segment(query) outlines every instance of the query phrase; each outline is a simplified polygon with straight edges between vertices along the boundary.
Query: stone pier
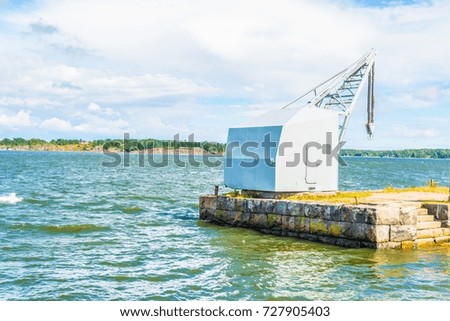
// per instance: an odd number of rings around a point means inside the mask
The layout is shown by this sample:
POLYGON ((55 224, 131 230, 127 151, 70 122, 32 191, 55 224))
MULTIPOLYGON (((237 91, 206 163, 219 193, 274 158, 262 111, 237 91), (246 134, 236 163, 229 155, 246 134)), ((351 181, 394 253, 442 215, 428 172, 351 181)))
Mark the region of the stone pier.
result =
POLYGON ((349 205, 345 204, 316 203, 286 200, 249 198, 207 195, 200 197, 200 219, 214 223, 224 225, 249 228, 265 233, 283 236, 288 236, 346 247, 364 247, 380 249, 393 248, 410 248, 450 242, 450 236, 448 204, 419 204, 406 203, 349 205))

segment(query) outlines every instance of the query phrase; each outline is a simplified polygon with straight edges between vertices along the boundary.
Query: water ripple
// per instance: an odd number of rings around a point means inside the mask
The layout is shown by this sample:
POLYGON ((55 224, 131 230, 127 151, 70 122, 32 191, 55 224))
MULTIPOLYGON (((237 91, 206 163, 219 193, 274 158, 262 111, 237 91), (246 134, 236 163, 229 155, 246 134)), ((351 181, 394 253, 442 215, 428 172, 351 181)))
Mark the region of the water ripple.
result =
MULTIPOLYGON (((221 168, 180 168, 173 166, 165 168, 137 167, 137 155, 131 155, 131 167, 105 168, 100 166, 104 155, 83 153, 53 153, 1 152, 0 163, 5 165, 1 173, 0 197, 9 196, 12 191, 23 200, 14 204, 0 204, 0 253, 2 260, 0 267, 0 300, 281 300, 449 300, 450 247, 438 247, 432 250, 399 250, 377 251, 366 249, 346 249, 289 238, 271 236, 244 229, 221 227, 198 221, 198 194, 211 193, 214 185, 223 185, 221 168)), ((340 185, 343 189, 382 188, 390 184, 398 186, 419 185, 432 177, 444 185, 448 180, 448 162, 432 160, 346 159, 349 166, 342 168, 340 185)))

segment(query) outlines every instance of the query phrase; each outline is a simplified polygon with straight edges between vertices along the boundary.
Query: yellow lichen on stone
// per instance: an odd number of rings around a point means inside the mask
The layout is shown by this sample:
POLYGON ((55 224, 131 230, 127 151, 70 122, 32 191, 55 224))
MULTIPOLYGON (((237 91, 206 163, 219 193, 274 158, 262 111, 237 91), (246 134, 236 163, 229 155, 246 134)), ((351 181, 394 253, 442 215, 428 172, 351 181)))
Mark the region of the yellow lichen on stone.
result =
POLYGON ((331 224, 329 228, 329 232, 331 235, 339 237, 342 236, 342 229, 340 225, 336 224, 331 224))
MULTIPOLYGON (((410 192, 422 193, 449 194, 449 190, 448 187, 428 186, 423 186, 421 187, 416 187, 400 188, 388 187, 383 190, 351 191, 344 191, 329 193, 331 192, 301 193, 283 198, 283 199, 300 201, 319 202, 353 204, 370 203, 372 198, 378 195, 407 193, 410 192)), ((444 203, 449 203, 445 201, 444 203)))
POLYGON ((327 232, 327 228, 326 224, 322 221, 316 220, 310 222, 310 233, 319 233, 326 234, 327 232))
POLYGON ((395 188, 391 186, 384 188, 383 192, 392 193, 414 192, 437 193, 449 193, 449 188, 447 187, 431 186, 433 187, 427 186, 412 187, 402 188, 395 188))
POLYGON ((434 239, 430 238, 426 239, 418 239, 415 241, 414 242, 416 247, 420 248, 425 247, 434 246, 435 244, 435 243, 434 239))
POLYGON ((375 192, 372 191, 354 191, 350 192, 346 192, 326 193, 306 193, 290 196, 285 199, 291 200, 304 201, 326 202, 331 203, 338 203, 355 204, 357 200, 360 201, 370 196, 375 192))
POLYGON ((401 248, 404 249, 411 249, 415 246, 414 245, 413 241, 402 241, 401 244, 401 248))

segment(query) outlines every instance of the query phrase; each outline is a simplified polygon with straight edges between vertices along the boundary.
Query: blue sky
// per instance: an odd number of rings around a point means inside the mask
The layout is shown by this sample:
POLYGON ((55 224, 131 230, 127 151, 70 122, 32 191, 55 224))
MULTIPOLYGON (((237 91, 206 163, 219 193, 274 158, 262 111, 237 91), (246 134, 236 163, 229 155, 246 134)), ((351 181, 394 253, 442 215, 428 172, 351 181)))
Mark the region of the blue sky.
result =
POLYGON ((198 140, 226 141, 227 129, 269 110, 281 107, 307 90, 349 65, 371 48, 377 48, 375 138, 369 142, 365 134, 365 95, 358 103, 351 120, 346 139, 348 148, 450 148, 448 127, 450 123, 450 44, 445 37, 450 34, 450 1, 373 1, 369 0, 315 1, 282 0, 278 1, 193 0, 188 2, 167 0, 95 1, 0 1, 0 137, 80 138, 87 139, 118 137, 129 131, 133 137, 171 138, 178 133, 183 140, 192 132, 198 140))

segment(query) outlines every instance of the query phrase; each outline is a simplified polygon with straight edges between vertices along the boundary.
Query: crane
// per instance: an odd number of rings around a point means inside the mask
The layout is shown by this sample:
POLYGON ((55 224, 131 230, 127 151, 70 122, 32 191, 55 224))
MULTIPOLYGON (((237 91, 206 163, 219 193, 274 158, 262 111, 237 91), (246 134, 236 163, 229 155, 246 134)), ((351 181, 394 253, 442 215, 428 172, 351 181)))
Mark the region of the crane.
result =
POLYGON ((339 125, 339 142, 344 139, 349 120, 358 97, 366 80, 368 84, 367 109, 367 118, 366 129, 368 138, 371 139, 374 133, 374 75, 376 50, 372 49, 353 64, 335 75, 284 106, 283 109, 296 105, 307 99, 307 104, 303 107, 313 107, 327 109, 338 110, 342 118, 339 125))
POLYGON ((373 138, 374 128, 374 72, 376 51, 372 49, 350 66, 307 92, 283 107, 252 118, 250 122, 237 127, 229 128, 224 170, 224 182, 226 186, 237 189, 256 191, 281 192, 334 191, 338 189, 338 163, 332 159, 340 150, 331 146, 342 147, 351 114, 366 82, 368 86, 366 131, 369 139, 373 138))

